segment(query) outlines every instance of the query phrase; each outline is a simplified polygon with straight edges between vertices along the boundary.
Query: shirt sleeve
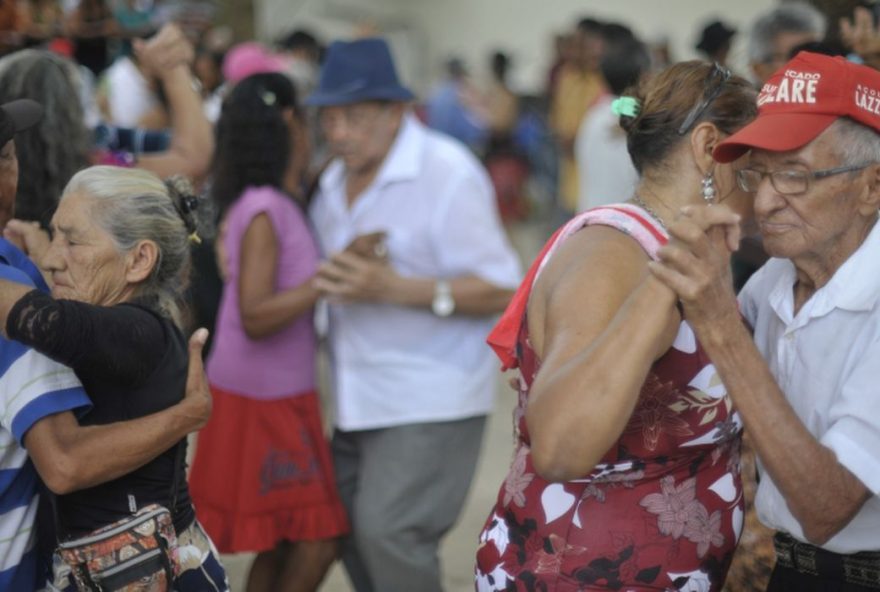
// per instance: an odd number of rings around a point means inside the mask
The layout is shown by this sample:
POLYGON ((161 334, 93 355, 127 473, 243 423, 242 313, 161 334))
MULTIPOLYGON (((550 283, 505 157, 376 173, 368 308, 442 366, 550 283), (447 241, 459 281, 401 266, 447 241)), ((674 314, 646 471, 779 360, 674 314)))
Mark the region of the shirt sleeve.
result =
POLYGON ((880 340, 877 340, 865 351, 859 355, 857 364, 842 384, 839 395, 829 410, 829 428, 821 438, 821 443, 832 450, 840 463, 850 471, 875 495, 880 494, 880 399, 877 395, 877 370, 880 366, 880 340))
POLYGON ((443 268, 449 270, 451 277, 462 275, 474 275, 498 287, 514 289, 518 286, 521 274, 518 257, 509 242, 500 221, 493 190, 487 175, 476 164, 472 167, 462 166, 454 173, 440 196, 441 205, 432 230, 432 239, 443 268))
POLYGON ((141 307, 126 304, 110 307, 97 306, 81 302, 56 299, 35 289, 22 297, 13 307, 7 319, 7 334, 58 362, 73 368, 85 376, 96 374, 125 385, 140 384, 149 377, 161 361, 165 351, 168 337, 158 316, 141 307))
MULTIPOLYGON (((0 415, 0 426, 10 431, 22 447, 25 434, 39 420, 50 415, 67 411, 85 412, 91 404, 73 370, 56 362, 18 342, 0 338, 0 415)), ((31 285, 25 274, 8 266, 0 265, 0 278, 31 285)))

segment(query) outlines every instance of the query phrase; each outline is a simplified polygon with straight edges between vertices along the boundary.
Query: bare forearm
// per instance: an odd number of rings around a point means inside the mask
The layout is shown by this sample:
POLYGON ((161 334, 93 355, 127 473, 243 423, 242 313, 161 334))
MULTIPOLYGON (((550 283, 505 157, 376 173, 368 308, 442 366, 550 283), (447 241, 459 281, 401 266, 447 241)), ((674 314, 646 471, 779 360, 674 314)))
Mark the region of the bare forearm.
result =
POLYGON ((161 78, 170 106, 172 129, 171 146, 167 152, 154 155, 144 155, 139 158, 139 164, 161 176, 169 176, 173 174, 184 174, 198 180, 205 174, 211 160, 214 146, 211 126, 204 114, 200 97, 192 85, 192 79, 188 67, 181 65, 175 67, 161 78))
POLYGON ((40 475, 49 488, 56 493, 62 494, 93 486, 125 475, 152 460, 204 423, 204 416, 200 417, 186 401, 157 413, 133 420, 97 426, 80 426, 71 412, 52 415, 35 424, 25 437, 25 444, 40 475))
POLYGON ((299 286, 273 294, 253 304, 242 307, 242 322, 249 338, 258 339, 270 336, 284 329, 304 314, 311 312, 319 296, 318 292, 314 287, 313 282, 310 280, 299 286))
POLYGON ((853 474, 838 462, 833 452, 822 444, 808 431, 786 399, 744 325, 738 318, 730 315, 724 319, 717 318, 711 325, 695 328, 698 337, 712 360, 748 431, 763 465, 784 497, 790 510, 800 523, 806 537, 819 545, 830 538, 847 524, 866 500, 866 489, 853 474))
POLYGON ((551 373, 543 372, 553 364, 551 357, 547 359, 532 388, 526 417, 532 441, 532 450, 536 469, 546 478, 553 480, 568 480, 582 476, 591 470, 619 437, 630 418, 651 365, 666 346, 664 338, 674 306, 673 293, 652 279, 647 279, 625 302, 609 326, 594 343, 551 373))
MULTIPOLYGON (((474 276, 467 276, 450 280, 450 286, 455 305, 456 314, 479 316, 492 315, 504 310, 513 294, 513 290, 498 287, 474 276)), ((422 308, 430 308, 434 299, 436 279, 414 278, 398 276, 387 293, 388 301, 398 305, 422 308)))

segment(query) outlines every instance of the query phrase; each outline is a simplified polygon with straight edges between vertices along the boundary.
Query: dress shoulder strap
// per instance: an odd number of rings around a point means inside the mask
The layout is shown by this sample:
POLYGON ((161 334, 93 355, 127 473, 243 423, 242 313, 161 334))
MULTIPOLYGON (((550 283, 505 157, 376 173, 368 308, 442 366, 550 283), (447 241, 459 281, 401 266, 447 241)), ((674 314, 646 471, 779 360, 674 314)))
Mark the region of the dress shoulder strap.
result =
POLYGON ((595 208, 579 214, 555 232, 545 245, 530 267, 524 279, 497 323, 489 335, 487 341, 501 360, 503 369, 517 368, 516 342, 524 317, 531 290, 539 274, 559 246, 573 234, 587 226, 600 224, 615 228, 633 237, 652 259, 656 259, 656 251, 668 241, 667 234, 661 225, 645 209, 629 204, 616 204, 595 208))

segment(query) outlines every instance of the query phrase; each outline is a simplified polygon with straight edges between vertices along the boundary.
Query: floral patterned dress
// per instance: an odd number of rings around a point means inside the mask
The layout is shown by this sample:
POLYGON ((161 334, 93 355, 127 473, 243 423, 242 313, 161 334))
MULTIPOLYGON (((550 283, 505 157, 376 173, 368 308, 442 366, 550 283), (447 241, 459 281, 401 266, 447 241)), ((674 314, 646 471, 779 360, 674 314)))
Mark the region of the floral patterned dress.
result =
MULTIPOLYGON (((683 321, 672 347, 651 368, 634 412, 617 442, 590 473, 567 483, 550 483, 535 473, 524 415, 530 388, 542 362, 530 346, 527 324, 521 314, 517 333, 513 366, 519 366, 519 403, 514 413, 515 451, 513 463, 480 537, 476 571, 476 589, 480 592, 503 590, 558 592, 589 590, 676 590, 705 592, 720 590, 742 528, 743 502, 739 465, 742 424, 719 378, 687 323, 683 321)), ((543 265, 561 241, 588 224, 613 226, 634 237, 652 257, 665 238, 663 230, 640 208, 624 204, 594 209, 577 217, 561 231, 538 265, 543 265)))

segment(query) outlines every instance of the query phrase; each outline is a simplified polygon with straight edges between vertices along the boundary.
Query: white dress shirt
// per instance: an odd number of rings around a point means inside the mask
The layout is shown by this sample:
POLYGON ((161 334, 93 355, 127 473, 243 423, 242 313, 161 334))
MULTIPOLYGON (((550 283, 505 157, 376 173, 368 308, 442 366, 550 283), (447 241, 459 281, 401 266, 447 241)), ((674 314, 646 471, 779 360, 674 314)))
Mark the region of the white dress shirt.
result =
MULTIPOLYGON (((880 224, 876 224, 863 244, 837 271, 828 283, 815 292, 795 316, 793 302, 795 268, 789 260, 772 259, 751 278, 740 295, 742 312, 754 329, 754 339, 786 397, 805 426, 822 444, 833 451, 838 461, 856 476, 873 494, 850 523, 821 547, 839 554, 880 549, 880 385, 880 305, 880 224)), ((767 525, 807 542, 799 523, 789 510, 784 498, 770 476, 762 470, 756 500, 758 517, 767 525)))
MULTIPOLYGON (((459 143, 424 126, 408 114, 373 183, 348 207, 346 198, 344 165, 335 160, 324 173, 310 213, 324 254, 342 251, 357 235, 385 230, 390 262, 399 275, 422 278, 452 278, 472 274, 499 287, 516 288, 520 275, 518 258, 510 246, 500 222, 491 183, 479 162, 459 143)), ((494 318, 461 315, 439 318, 426 308, 409 308, 385 303, 330 304, 329 339, 333 369, 337 427, 344 430, 362 430, 414 423, 457 420, 489 413, 493 403, 498 363, 485 341, 494 318)))

